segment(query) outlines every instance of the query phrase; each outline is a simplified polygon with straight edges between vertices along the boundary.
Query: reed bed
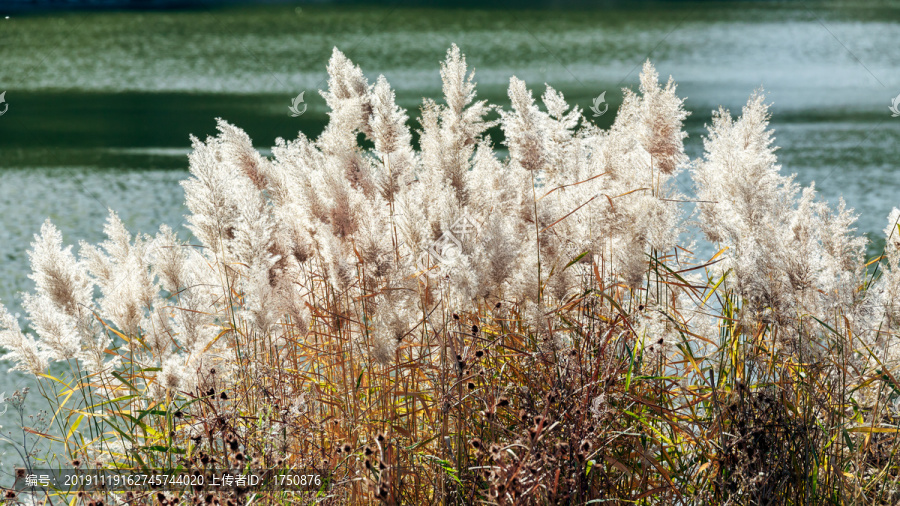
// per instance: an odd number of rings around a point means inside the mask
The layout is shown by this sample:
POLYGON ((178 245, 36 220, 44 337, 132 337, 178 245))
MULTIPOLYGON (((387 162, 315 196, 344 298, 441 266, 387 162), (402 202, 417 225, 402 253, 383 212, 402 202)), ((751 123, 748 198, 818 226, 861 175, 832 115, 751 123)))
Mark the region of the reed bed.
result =
POLYGON ((548 86, 539 108, 523 81, 510 80, 511 111, 476 101, 474 77, 455 45, 441 66, 444 102, 424 101, 418 150, 413 148, 407 117, 383 76, 373 84, 337 49, 328 67, 331 121, 318 139, 278 140, 271 159, 260 156, 243 131, 221 120, 219 136, 194 143, 190 179, 184 182, 194 241, 183 243, 164 225, 155 237, 130 234, 112 211, 102 245, 82 244, 77 257, 48 220, 30 249, 36 290, 25 296, 28 332, 0 305, 0 342, 18 368, 34 373, 53 410, 38 430, 23 419, 25 430, 56 443, 57 452, 22 455, 26 470, 47 468, 295 470, 322 478, 307 490, 194 487, 177 493, 146 488, 125 492, 33 495, 8 491, 4 501, 98 504, 896 504, 900 498, 897 431, 900 414, 896 337, 900 311, 900 210, 888 217, 886 251, 878 258, 865 260, 865 241, 853 234, 853 215, 841 204, 835 211, 779 171, 763 93, 754 93, 738 119, 721 109, 714 116, 702 160, 684 156, 682 123, 686 115, 672 79, 662 85, 649 61, 642 70, 640 92, 627 91, 613 127, 601 131, 548 86), (673 177, 690 170, 699 200, 696 214, 687 217, 673 177), (501 126, 510 156, 499 160, 486 130, 501 126), (698 259, 696 240, 715 245, 715 255, 698 259), (701 235, 682 245, 686 217, 701 235))

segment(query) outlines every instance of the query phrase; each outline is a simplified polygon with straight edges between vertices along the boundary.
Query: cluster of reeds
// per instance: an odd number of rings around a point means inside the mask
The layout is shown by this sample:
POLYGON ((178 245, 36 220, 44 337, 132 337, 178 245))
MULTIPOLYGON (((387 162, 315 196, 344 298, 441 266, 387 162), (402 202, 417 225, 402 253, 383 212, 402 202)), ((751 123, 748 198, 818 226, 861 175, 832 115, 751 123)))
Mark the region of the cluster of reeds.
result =
POLYGON ((894 346, 900 314, 900 210, 890 215, 884 255, 866 263, 865 241, 853 235, 853 216, 842 205, 836 213, 779 172, 762 95, 755 93, 737 120, 721 109, 713 118, 703 159, 690 162, 682 149, 684 112, 672 81, 661 87, 649 62, 641 74, 640 94, 629 91, 610 130, 596 128, 549 86, 539 109, 523 81, 510 80, 511 111, 475 101, 475 83, 455 45, 441 66, 445 102, 423 104, 419 147, 414 150, 406 117, 383 76, 373 85, 337 49, 328 67, 330 123, 318 139, 278 140, 271 159, 260 156, 242 130, 220 121, 220 136, 194 143, 190 179, 184 183, 195 243, 181 243, 165 225, 155 237, 131 235, 112 212, 101 245, 82 244, 77 258, 50 222, 45 223, 30 252, 37 291, 25 297, 30 333, 0 306, 0 341, 19 368, 34 373, 55 411, 43 436, 55 440, 63 450, 26 466, 203 470, 291 470, 321 476, 321 485, 304 490, 195 487, 178 493, 152 490, 74 496, 83 504, 302 504, 893 504, 900 500, 898 348, 894 346), (704 260, 678 241, 685 198, 674 191, 674 176, 690 169, 700 201, 695 220, 719 252, 704 260), (486 130, 500 124, 509 156, 499 160, 486 130), (375 147, 359 147, 361 135, 375 147))

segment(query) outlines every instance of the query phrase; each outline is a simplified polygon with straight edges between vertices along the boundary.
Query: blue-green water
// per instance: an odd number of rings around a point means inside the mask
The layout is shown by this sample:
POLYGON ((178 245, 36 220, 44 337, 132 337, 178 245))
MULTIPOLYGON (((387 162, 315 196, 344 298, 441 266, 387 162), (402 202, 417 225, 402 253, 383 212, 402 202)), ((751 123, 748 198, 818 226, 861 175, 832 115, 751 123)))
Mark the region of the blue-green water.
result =
MULTIPOLYGON (((272 145, 276 137, 294 138, 299 130, 316 136, 326 121, 324 101, 313 91, 325 87, 325 65, 335 45, 363 68, 372 81, 383 72, 414 119, 423 96, 440 96, 438 65, 451 43, 459 44, 476 74, 480 97, 506 105, 505 89, 511 74, 526 80, 540 95, 545 82, 564 92, 569 100, 587 110, 593 98, 606 90, 611 112, 596 120, 601 127, 611 124, 623 87, 635 87, 641 62, 651 58, 663 77, 673 75, 692 115, 687 125, 689 154, 701 155, 703 127, 719 104, 736 112, 760 85, 768 91, 781 164, 805 185, 814 179, 823 196, 833 202, 841 195, 860 214, 859 231, 878 237, 891 207, 900 206, 900 118, 892 118, 887 108, 900 91, 900 10, 887 1, 830 3, 679 3, 590 11, 520 11, 268 7, 176 12, 57 13, 0 19, 0 92, 5 91, 9 110, 0 119, 0 299, 14 311, 20 311, 18 292, 31 289, 25 251, 44 218, 52 217, 69 243, 100 241, 107 208, 115 209, 133 232, 155 233, 160 223, 183 223, 183 193, 177 182, 186 177, 189 133, 202 137, 214 133, 216 116, 244 127, 262 149, 272 145), (308 111, 297 119, 287 115, 291 99, 304 90, 308 111)), ((0 393, 31 382, 0 364, 0 393)), ((0 463, 19 461, 9 448, 0 444, 0 463)), ((0 418, 5 431, 15 426, 8 414, 0 418)), ((683 190, 690 194, 690 182, 683 180, 683 190)))

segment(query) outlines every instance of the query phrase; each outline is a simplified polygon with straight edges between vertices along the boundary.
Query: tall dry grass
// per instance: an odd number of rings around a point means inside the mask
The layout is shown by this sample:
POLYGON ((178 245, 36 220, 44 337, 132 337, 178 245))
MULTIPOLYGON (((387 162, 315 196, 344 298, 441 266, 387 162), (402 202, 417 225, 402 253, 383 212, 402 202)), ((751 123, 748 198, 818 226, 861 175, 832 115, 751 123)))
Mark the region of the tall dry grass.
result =
POLYGON ((891 215, 885 254, 865 264, 847 210, 835 214, 778 172, 761 95, 754 96, 737 121, 722 110, 711 127, 704 159, 692 163, 683 155, 681 123, 685 116, 672 82, 661 88, 649 63, 642 75, 641 94, 629 94, 611 131, 599 131, 548 88, 541 111, 521 81, 511 81, 512 111, 500 113, 511 156, 498 161, 485 134, 490 106, 474 100, 474 84, 456 47, 442 67, 446 105, 425 102, 421 151, 412 151, 405 116, 383 78, 373 86, 337 51, 329 67, 332 122, 320 139, 280 142, 273 161, 258 156, 242 131, 223 123, 221 136, 196 144, 188 190, 191 226, 200 243, 180 244, 166 227, 155 237, 132 237, 113 214, 106 229, 110 240, 98 247, 84 244, 77 260, 48 222, 31 249, 37 289, 28 301, 34 336, 2 310, 2 342, 20 367, 35 374, 54 411, 46 429, 31 431, 60 444, 61 452, 24 458, 26 468, 83 467, 150 469, 292 469, 322 476, 322 485, 310 491, 221 489, 45 496, 74 504, 518 504, 893 504, 900 500, 897 452, 900 395, 894 349, 900 276, 897 212, 891 215), (683 198, 671 189, 672 175, 686 168, 693 171, 704 201, 697 220, 719 252, 699 260, 690 247, 676 246, 683 198), (426 253, 462 216, 475 223, 469 242, 443 243, 440 257, 426 253), (370 153, 355 147, 359 132, 375 140, 370 153))

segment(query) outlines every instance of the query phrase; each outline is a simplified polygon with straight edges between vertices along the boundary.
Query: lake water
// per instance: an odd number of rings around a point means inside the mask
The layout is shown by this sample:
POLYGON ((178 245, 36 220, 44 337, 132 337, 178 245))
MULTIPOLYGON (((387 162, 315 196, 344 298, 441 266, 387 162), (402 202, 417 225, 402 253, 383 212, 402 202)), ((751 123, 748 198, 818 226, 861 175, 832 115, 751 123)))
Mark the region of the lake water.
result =
MULTIPOLYGON (((260 148, 271 147, 276 137, 294 138, 299 130, 317 136, 326 121, 323 99, 314 91, 325 87, 325 63, 336 46, 363 68, 372 83, 382 72, 396 89, 399 101, 415 119, 423 96, 440 96, 438 65, 451 43, 458 43, 476 74, 480 98, 506 105, 505 89, 512 74, 524 79, 540 95, 545 82, 564 92, 568 100, 588 110, 594 97, 605 91, 611 110, 596 122, 608 127, 622 96, 621 87, 636 87, 639 67, 649 57, 663 76, 673 75, 690 111, 687 146, 692 158, 701 155, 704 127, 719 104, 737 113, 753 90, 762 86, 769 94, 781 165, 804 185, 814 180, 823 197, 834 203, 841 195, 861 215, 858 229, 876 239, 870 251, 875 251, 889 211, 900 204, 900 118, 892 118, 887 108, 900 92, 900 11, 888 1, 822 3, 676 3, 598 11, 517 11, 296 7, 235 8, 215 11, 72 13, 0 17, 0 92, 6 89, 7 113, 0 117, 0 299, 13 311, 20 311, 20 291, 31 289, 25 251, 44 219, 52 218, 68 243, 100 241, 107 208, 115 209, 132 232, 154 233, 161 223, 183 224, 183 192, 177 182, 185 177, 190 133, 202 138, 215 132, 215 117, 222 117, 246 129, 260 148), (304 90, 308 111, 297 119, 287 115, 291 99, 304 90)), ((0 392, 9 392, 32 381, 0 364, 0 392)), ((19 462, 14 452, 0 442, 0 464, 19 462)), ((8 413, 0 418, 4 432, 16 426, 8 413)), ((32 392, 32 409, 40 408, 39 397, 32 392)), ((681 187, 690 195, 690 182, 684 179, 681 187)))

